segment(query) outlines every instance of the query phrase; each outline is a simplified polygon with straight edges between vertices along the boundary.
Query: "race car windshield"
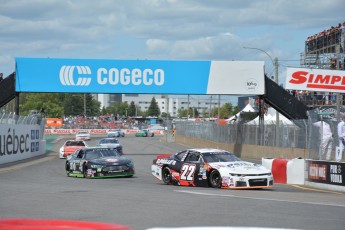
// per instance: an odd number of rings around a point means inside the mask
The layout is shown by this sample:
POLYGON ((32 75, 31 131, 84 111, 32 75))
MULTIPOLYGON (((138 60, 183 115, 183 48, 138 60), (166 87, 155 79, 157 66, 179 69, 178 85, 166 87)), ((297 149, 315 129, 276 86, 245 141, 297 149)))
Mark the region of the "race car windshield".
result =
POLYGON ((88 134, 88 132, 80 132, 77 134, 88 134))
POLYGON ((204 160, 209 163, 218 162, 228 162, 237 161, 241 161, 241 159, 237 157, 233 154, 231 154, 227 152, 212 152, 210 153, 203 153, 204 160))
POLYGON ((66 141, 66 146, 85 146, 84 142, 80 141, 68 141, 67 143, 66 141))
POLYGON ((87 150, 85 153, 85 159, 87 160, 91 160, 99 158, 106 157, 119 156, 119 155, 116 150, 112 149, 90 149, 92 150, 87 150))
POLYGON ((106 143, 118 143, 120 142, 116 139, 105 139, 100 141, 101 144, 106 143))

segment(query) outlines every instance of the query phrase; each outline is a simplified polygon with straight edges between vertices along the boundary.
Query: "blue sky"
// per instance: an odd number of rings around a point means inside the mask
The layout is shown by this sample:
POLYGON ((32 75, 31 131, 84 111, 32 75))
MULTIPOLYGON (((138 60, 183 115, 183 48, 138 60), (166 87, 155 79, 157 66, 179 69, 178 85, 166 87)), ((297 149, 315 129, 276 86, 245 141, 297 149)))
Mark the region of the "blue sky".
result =
POLYGON ((14 57, 86 58, 91 59, 122 59, 126 60, 139 59, 162 60, 227 60, 250 61, 265 61, 266 71, 269 75, 274 75, 274 68, 270 59, 265 53, 257 50, 241 48, 244 46, 258 48, 264 50, 273 58, 277 57, 279 61, 279 82, 285 81, 284 75, 286 66, 300 67, 300 55, 304 50, 304 42, 307 37, 345 21, 345 3, 341 0, 240 0, 126 0, 2 0, 0 10, 0 71, 6 76, 15 71, 14 57))

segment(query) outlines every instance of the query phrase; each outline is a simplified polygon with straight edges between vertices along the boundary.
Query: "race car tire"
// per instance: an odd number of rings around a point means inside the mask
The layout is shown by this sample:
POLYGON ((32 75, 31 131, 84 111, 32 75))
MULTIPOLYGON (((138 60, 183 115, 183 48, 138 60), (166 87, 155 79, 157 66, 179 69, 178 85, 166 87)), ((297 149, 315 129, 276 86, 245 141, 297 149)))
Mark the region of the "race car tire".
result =
POLYGON ((153 133, 149 136, 154 137, 154 133, 153 133))
POLYGON ((83 168, 83 172, 84 178, 87 178, 87 165, 84 164, 83 168))
POLYGON ((221 184, 221 177, 219 171, 215 170, 213 170, 209 175, 209 185, 213 188, 220 188, 221 184))
POLYGON ((68 177, 70 172, 70 167, 68 162, 66 162, 65 165, 65 170, 68 177))
POLYGON ((170 185, 172 182, 172 177, 171 172, 169 168, 170 167, 164 167, 162 170, 162 180, 164 184, 170 185))
POLYGON ((68 162, 66 162, 65 165, 65 169, 66 171, 70 171, 70 166, 68 162))

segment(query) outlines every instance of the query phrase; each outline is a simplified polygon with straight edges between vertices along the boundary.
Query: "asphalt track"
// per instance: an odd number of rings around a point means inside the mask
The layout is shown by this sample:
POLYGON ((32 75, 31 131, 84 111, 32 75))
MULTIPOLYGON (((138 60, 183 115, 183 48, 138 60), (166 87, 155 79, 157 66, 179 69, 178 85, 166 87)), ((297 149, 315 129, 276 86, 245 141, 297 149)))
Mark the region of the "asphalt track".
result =
MULTIPOLYGON (((127 136, 119 139, 124 147, 125 154, 134 160, 136 171, 136 176, 132 178, 100 179, 68 178, 64 170, 64 160, 58 158, 58 149, 63 144, 64 138, 49 146, 49 151, 44 157, 23 161, 19 163, 0 166, 0 218, 28 218, 72 220, 113 223, 125 225, 135 230, 141 230, 158 227, 169 227, 216 226, 278 228, 322 230, 343 230, 345 225, 345 194, 331 191, 320 190, 299 186, 276 184, 272 190, 228 190, 205 188, 170 186, 164 185, 151 175, 150 167, 153 159, 156 155, 166 153, 173 153, 189 147, 165 142, 163 138, 157 136, 150 138, 127 136)), ((97 138, 93 138, 89 143, 94 144, 97 138)))

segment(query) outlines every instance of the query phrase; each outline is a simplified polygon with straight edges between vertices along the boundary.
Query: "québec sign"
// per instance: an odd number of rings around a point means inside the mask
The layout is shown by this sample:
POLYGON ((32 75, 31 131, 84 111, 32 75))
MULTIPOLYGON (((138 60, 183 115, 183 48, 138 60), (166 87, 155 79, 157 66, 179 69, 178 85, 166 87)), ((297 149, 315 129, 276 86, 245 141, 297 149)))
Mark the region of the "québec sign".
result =
POLYGON ((338 92, 345 93, 345 71, 337 70, 318 69, 298 68, 287 68, 286 89, 302 90, 313 91, 338 92))

